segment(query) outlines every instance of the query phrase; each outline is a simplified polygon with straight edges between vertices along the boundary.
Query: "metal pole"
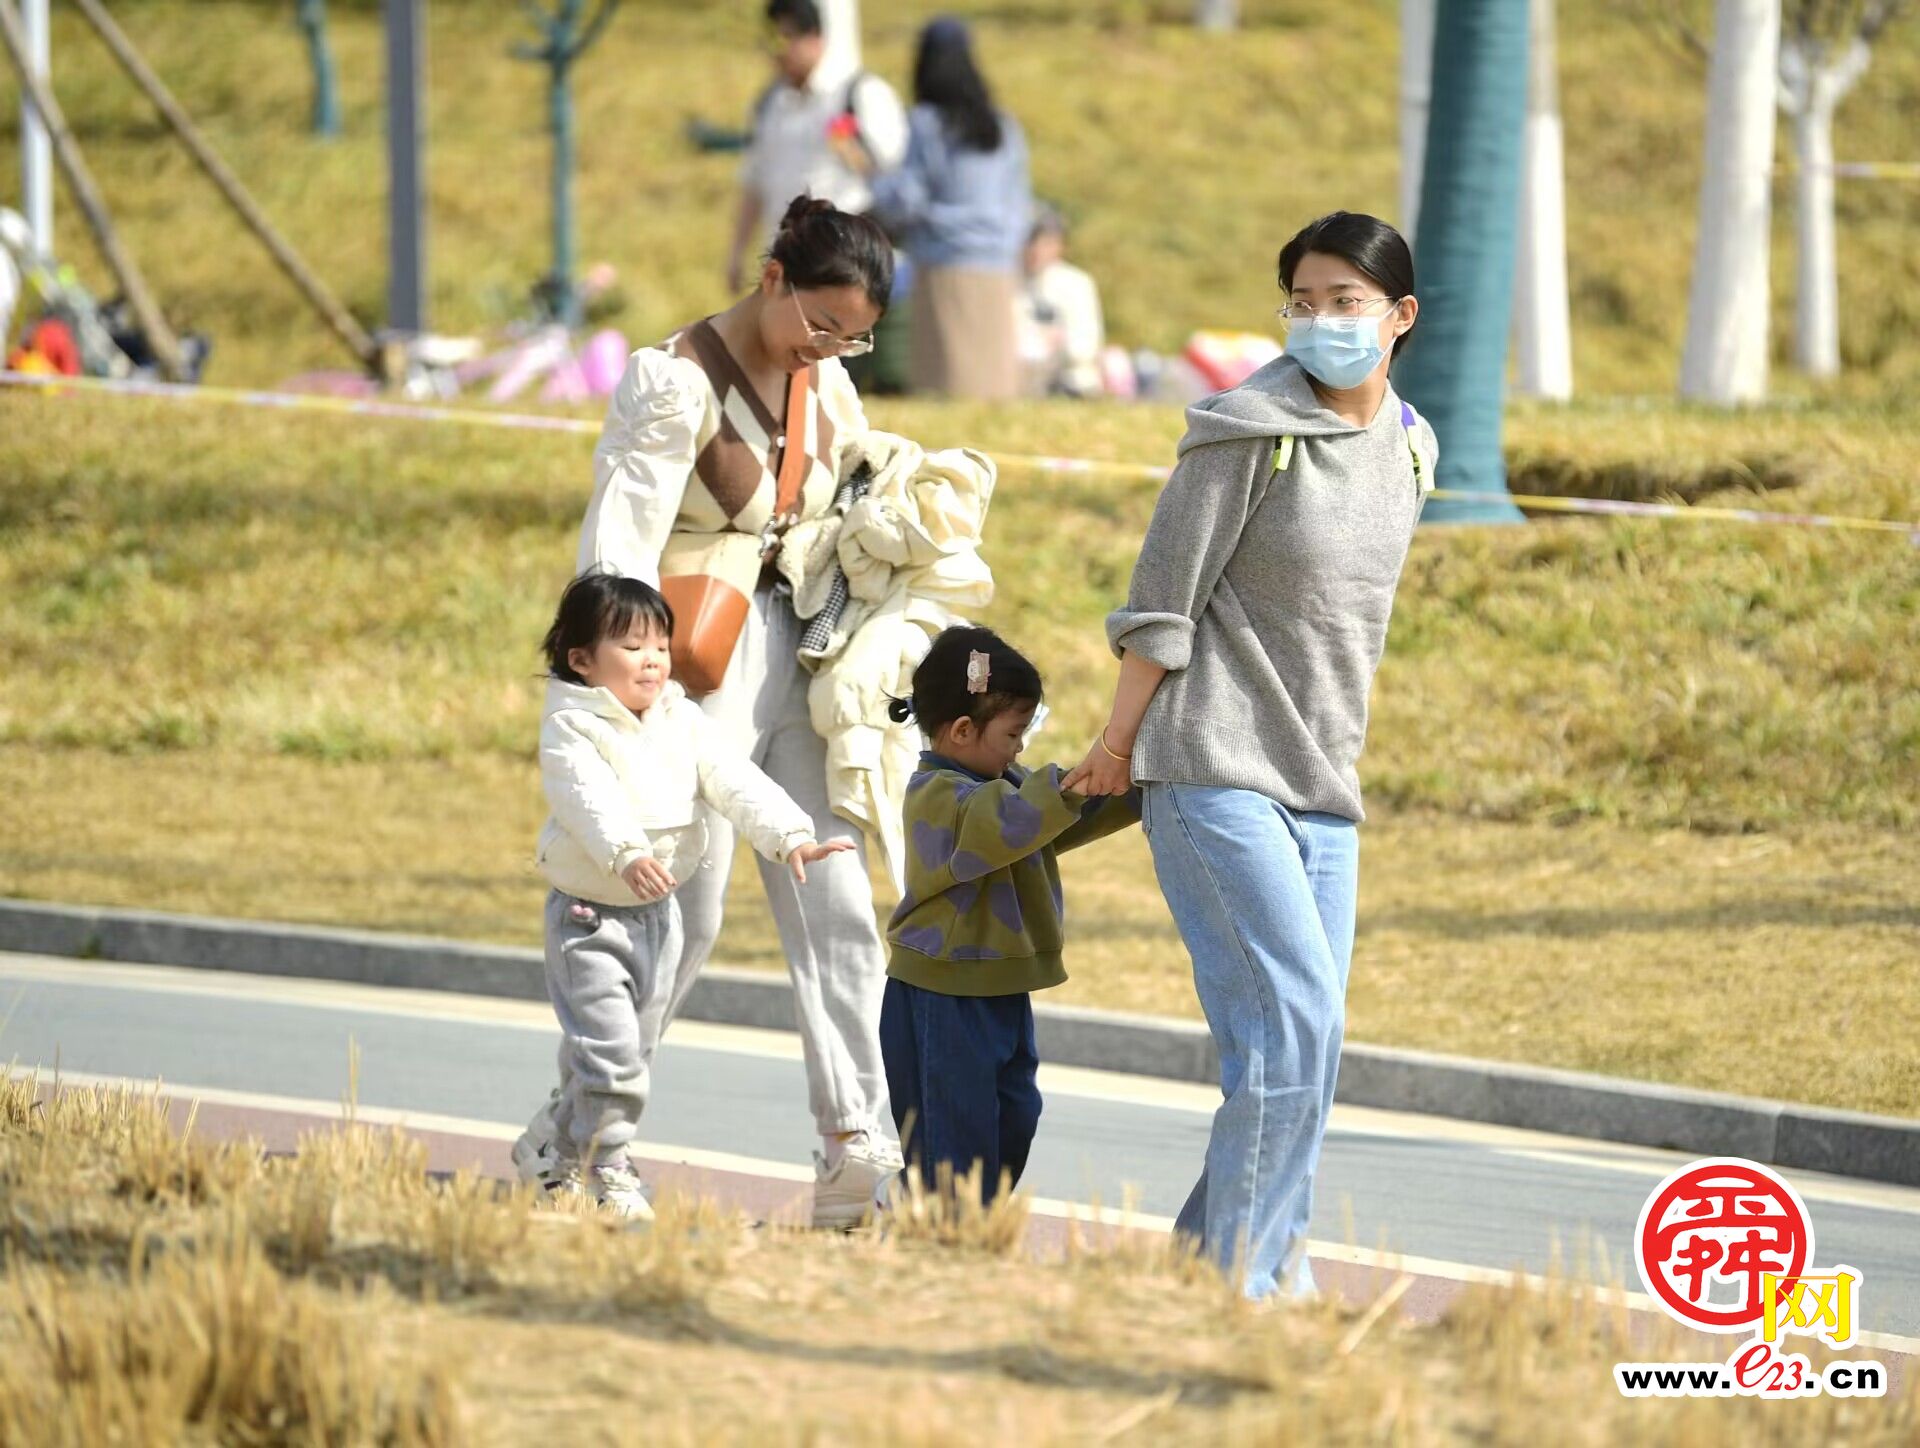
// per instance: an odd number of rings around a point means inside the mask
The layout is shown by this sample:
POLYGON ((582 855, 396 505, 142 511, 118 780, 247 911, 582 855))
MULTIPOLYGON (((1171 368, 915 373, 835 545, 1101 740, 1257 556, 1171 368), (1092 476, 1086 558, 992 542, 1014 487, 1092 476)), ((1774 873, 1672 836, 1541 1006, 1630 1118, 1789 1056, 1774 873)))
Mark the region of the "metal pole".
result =
POLYGON ((557 319, 570 329, 580 323, 580 305, 574 282, 574 253, 572 227, 571 184, 573 161, 572 113, 568 84, 568 60, 556 60, 550 74, 550 106, 553 137, 552 218, 553 272, 552 299, 557 319))
POLYGON ((422 0, 384 0, 386 29, 389 183, 389 265, 388 328, 400 333, 419 333, 426 328, 426 261, 423 186, 424 123, 422 113, 422 77, 425 57, 422 27, 422 0))
MULTIPOLYGON (((53 161, 48 133, 35 109, 22 93, 21 114, 22 211, 31 232, 36 250, 44 256, 54 256, 53 211, 53 161)), ((48 0, 21 0, 21 16, 27 65, 44 84, 50 77, 50 33, 48 0)))
POLYGON ((177 338, 163 316, 132 257, 122 249, 99 192, 50 89, 30 68, 25 38, 11 0, 0 0, 0 39, 20 79, 24 93, 45 124, 54 155, 105 258, 125 296, 164 376, 171 381, 185 381, 186 375, 177 338))
POLYGON ((177 135, 192 156, 314 310, 357 359, 371 369, 378 366, 379 348, 265 217, 239 180, 210 148, 170 92, 141 58, 99 0, 74 0, 80 10, 115 57, 177 135))

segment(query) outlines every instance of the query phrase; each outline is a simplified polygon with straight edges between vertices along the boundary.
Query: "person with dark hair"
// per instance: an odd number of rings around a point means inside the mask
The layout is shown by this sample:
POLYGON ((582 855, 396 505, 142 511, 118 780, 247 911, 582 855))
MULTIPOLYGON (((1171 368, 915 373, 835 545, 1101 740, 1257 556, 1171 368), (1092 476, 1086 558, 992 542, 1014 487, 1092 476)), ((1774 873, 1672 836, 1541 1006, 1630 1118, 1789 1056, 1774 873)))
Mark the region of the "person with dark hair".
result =
MULTIPOLYGON (((789 204, 754 289, 725 311, 633 354, 611 400, 594 457, 595 483, 579 540, 578 571, 601 567, 657 585, 675 607, 674 670, 710 722, 791 794, 812 819, 818 840, 864 843, 859 829, 832 810, 825 741, 812 725, 794 596, 811 556, 783 548, 790 528, 827 517, 868 431, 861 402, 839 359, 865 350, 890 290, 893 252, 878 224, 803 196, 789 204)), ((763 864, 761 877, 792 975, 811 1106, 824 1145, 817 1158, 814 1220, 821 1225, 854 1225, 901 1160, 889 1133, 877 1024, 886 964, 862 848, 822 865, 817 886, 801 891, 782 871, 763 864)), ((705 962, 718 936, 734 843, 729 823, 715 817, 706 860, 678 890, 686 926, 685 980, 705 962)))
POLYGON ((858 67, 828 44, 827 26, 845 19, 828 0, 770 0, 765 11, 775 76, 754 104, 741 176, 741 194, 727 266, 728 290, 738 291, 745 281, 747 260, 755 247, 763 245, 792 197, 807 193, 855 214, 869 210, 872 199, 870 176, 893 170, 906 155, 907 121, 898 95, 884 79, 858 67))
POLYGON ((969 32, 959 20, 944 17, 927 24, 919 39, 906 157, 897 170, 875 180, 874 213, 901 236, 914 268, 911 377, 914 390, 964 397, 998 399, 1017 395, 1019 379, 1015 329, 1016 290, 1032 205, 1026 139, 1016 120, 996 108, 975 60, 969 32))
POLYGON ((893 1113, 908 1157, 926 1190, 944 1195, 976 1167, 983 1203, 1019 1183, 1041 1114, 1031 992, 1063 983, 1063 904, 1057 855, 1137 822, 1139 797, 1094 800, 1064 790, 1057 764, 1029 772, 1016 765, 1044 691, 1038 669, 990 630, 962 625, 939 633, 913 674, 911 698, 896 705, 896 718, 915 718, 930 744, 909 786, 904 809, 910 848, 905 892, 889 926, 891 956, 880 1024, 893 1113))
POLYGON ((550 677, 539 746, 543 783, 552 813, 539 839, 538 862, 551 887, 545 910, 546 986, 561 1027, 560 1085, 511 1150, 520 1177, 552 1191, 575 1191, 625 1216, 648 1220, 654 1214, 627 1152, 648 1096, 652 1062, 679 985, 684 929, 676 890, 697 870, 709 845, 699 806, 709 806, 743 833, 767 860, 789 872, 796 888, 806 881, 806 866, 854 848, 844 841, 815 843, 813 821, 777 784, 712 729, 670 676, 674 613, 662 595, 643 581, 598 571, 575 578, 565 591, 542 647, 550 677))
POLYGON ((1143 817, 1161 886, 1192 960, 1197 991, 1219 1051, 1223 1098, 1199 1180, 1178 1218, 1178 1229, 1229 1270, 1250 1298, 1313 1292, 1304 1246, 1317 1164, 1338 1070, 1354 925, 1361 794, 1355 767, 1365 738, 1369 689, 1385 642, 1393 596, 1438 457, 1434 432, 1391 388, 1388 369, 1418 317, 1411 252, 1394 228, 1371 216, 1335 212, 1306 226, 1279 254, 1287 351, 1240 385, 1191 407, 1175 470, 1161 494, 1123 606, 1106 623, 1121 672, 1107 725, 1064 786, 1097 795, 1144 786, 1143 817))

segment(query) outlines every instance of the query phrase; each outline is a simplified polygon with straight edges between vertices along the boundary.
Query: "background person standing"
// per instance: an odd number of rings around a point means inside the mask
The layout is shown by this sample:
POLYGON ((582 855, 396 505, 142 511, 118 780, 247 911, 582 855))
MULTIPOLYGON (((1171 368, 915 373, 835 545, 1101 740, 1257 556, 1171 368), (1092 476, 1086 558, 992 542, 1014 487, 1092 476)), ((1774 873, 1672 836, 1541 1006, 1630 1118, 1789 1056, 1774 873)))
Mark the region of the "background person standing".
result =
POLYGON ((920 36, 906 158, 898 170, 875 178, 874 211, 903 241, 914 267, 911 379, 914 390, 977 399, 1006 399, 1017 395, 1019 379, 1015 332, 1016 290, 1031 210, 1027 143, 1017 121, 994 108, 990 91, 975 62, 969 32, 959 20, 944 18, 929 23, 920 36))
POLYGON ((842 211, 863 214, 872 204, 871 177, 894 169, 907 153, 907 122, 899 97, 885 80, 830 53, 817 0, 770 0, 766 10, 776 77, 756 102, 741 177, 741 196, 727 263, 728 290, 738 294, 745 280, 747 261, 764 247, 792 198, 803 195, 829 201, 842 211))

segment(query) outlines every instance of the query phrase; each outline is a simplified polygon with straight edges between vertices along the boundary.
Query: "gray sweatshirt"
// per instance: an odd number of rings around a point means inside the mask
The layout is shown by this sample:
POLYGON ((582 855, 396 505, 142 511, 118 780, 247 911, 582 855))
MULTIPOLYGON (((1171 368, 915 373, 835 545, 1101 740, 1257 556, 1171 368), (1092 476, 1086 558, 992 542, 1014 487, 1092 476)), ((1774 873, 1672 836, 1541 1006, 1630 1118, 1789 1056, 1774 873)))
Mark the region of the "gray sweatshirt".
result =
POLYGON ((1190 408, 1176 468, 1163 491, 1132 576, 1127 604, 1107 619, 1109 642, 1169 670, 1146 714, 1133 753, 1133 778, 1256 790, 1294 809, 1364 818, 1355 766, 1364 742, 1370 686, 1383 649, 1394 593, 1437 457, 1435 434, 1390 388, 1372 424, 1358 429, 1322 406, 1295 360, 1282 356, 1234 388, 1190 408))

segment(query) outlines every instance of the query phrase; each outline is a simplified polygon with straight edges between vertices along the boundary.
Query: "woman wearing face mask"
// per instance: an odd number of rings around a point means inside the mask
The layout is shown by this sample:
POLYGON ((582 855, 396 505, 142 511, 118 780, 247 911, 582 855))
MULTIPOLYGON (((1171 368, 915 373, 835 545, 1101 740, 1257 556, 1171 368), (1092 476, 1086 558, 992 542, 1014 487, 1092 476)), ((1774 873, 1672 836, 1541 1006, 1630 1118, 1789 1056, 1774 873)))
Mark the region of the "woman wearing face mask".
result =
POLYGON ((1304 1251, 1315 1171, 1337 1076, 1354 921, 1361 798, 1355 767, 1364 740, 1370 684, 1384 644, 1394 592, 1438 454, 1433 432, 1391 389, 1388 368, 1418 317, 1410 249, 1394 228, 1371 216, 1338 212, 1310 223, 1280 251, 1278 270, 1289 331, 1286 352, 1239 386, 1192 407, 1175 469, 1159 501, 1123 607, 1108 619, 1108 637, 1122 664, 1109 722, 1064 787, 1101 795, 1144 785, 1144 820, 1161 885, 1191 958, 1199 997, 1220 1053, 1222 1093, 1204 1166, 1177 1224, 1256 1298, 1314 1291, 1304 1251))

